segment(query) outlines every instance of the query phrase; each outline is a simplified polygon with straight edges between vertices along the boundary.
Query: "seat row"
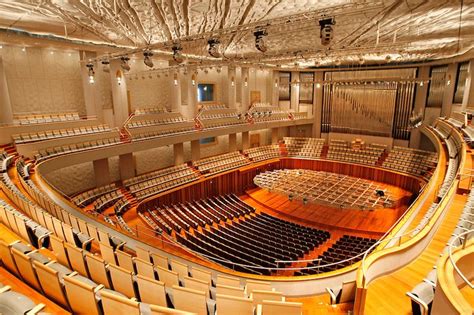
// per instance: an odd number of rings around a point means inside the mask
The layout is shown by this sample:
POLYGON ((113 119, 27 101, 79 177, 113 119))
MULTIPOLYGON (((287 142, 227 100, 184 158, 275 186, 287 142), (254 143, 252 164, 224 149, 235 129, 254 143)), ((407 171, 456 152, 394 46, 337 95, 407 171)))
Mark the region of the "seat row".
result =
POLYGON ((200 176, 194 172, 187 175, 176 178, 172 180, 165 181, 159 184, 153 185, 147 187, 142 190, 140 190, 133 194, 137 200, 143 200, 151 196, 156 194, 190 182, 197 180, 200 176))
POLYGON ((254 162, 256 162, 271 159, 280 157, 280 149, 278 145, 267 145, 269 146, 264 146, 248 149, 243 151, 244 154, 250 159, 254 162))
POLYGON ((72 197, 71 200, 78 206, 86 206, 92 202, 94 201, 94 199, 112 191, 117 189, 115 182, 107 185, 94 188, 95 189, 88 190, 72 197))
POLYGON ((193 169, 188 167, 184 168, 181 168, 174 172, 162 175, 157 175, 150 177, 152 179, 145 180, 131 185, 127 185, 127 189, 133 194, 135 194, 140 191, 155 186, 178 180, 178 179, 192 175, 193 175, 197 178, 198 176, 193 169))
POLYGON ((187 164, 182 164, 180 165, 174 166, 162 169, 141 175, 130 178, 123 181, 124 186, 129 186, 144 181, 158 177, 174 173, 188 168, 187 164))
POLYGON ((33 124, 37 124, 57 122, 64 121, 79 120, 80 118, 78 112, 72 112, 68 113, 46 114, 32 114, 16 115, 14 118, 14 124, 24 125, 33 124))
POLYGON ((109 126, 105 125, 97 125, 95 126, 78 127, 76 128, 62 129, 48 130, 40 132, 27 133, 17 134, 12 136, 13 140, 15 144, 19 144, 35 142, 40 141, 60 138, 91 134, 104 132, 108 132, 112 130, 109 126))

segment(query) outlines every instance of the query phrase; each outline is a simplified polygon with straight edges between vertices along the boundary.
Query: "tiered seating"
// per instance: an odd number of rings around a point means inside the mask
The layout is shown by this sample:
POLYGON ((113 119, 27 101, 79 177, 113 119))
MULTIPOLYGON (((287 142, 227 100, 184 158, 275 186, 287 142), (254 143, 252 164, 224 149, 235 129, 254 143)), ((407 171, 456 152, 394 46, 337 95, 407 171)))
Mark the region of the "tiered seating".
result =
POLYGON ((447 121, 454 126, 459 129, 460 129, 467 125, 467 115, 466 113, 458 112, 453 112, 455 111, 451 112, 450 118, 447 121))
POLYGON ((377 240, 367 238, 345 235, 338 240, 327 250, 318 256, 319 261, 315 261, 308 264, 306 269, 304 269, 296 273, 296 275, 301 275, 316 274, 336 270, 353 264, 363 258, 361 254, 369 250, 371 246, 377 242, 377 240), (321 265, 321 268, 317 267, 321 265))
POLYGON ((27 296, 15 291, 9 286, 4 285, 0 282, 0 314, 41 314, 41 311, 45 308, 45 304, 37 304, 27 296))
POLYGON ((474 128, 470 125, 466 125, 462 130, 462 131, 466 137, 465 139, 467 143, 468 143, 471 148, 474 146, 474 128))
POLYGON ((169 114, 156 115, 156 117, 152 116, 147 119, 140 119, 141 117, 137 117, 128 122, 127 128, 137 128, 151 126, 169 124, 177 124, 187 121, 178 113, 167 113, 169 114))
POLYGON ((248 149, 243 151, 243 152, 248 158, 254 162, 256 162, 271 159, 280 157, 280 150, 279 145, 267 145, 269 146, 265 146, 248 149))
POLYGON ((180 126, 180 124, 174 125, 170 124, 169 128, 161 130, 156 131, 140 132, 133 134, 133 139, 134 141, 152 138, 168 136, 181 134, 186 133, 194 132, 195 128, 193 123, 184 123, 182 124, 186 126, 180 126))
POLYGON ((99 125, 95 126, 91 126, 74 128, 64 129, 49 130, 41 132, 26 133, 14 135, 12 137, 15 144, 20 144, 60 138, 91 134, 112 131, 112 129, 106 125, 99 125))
POLYGON ((325 140, 316 138, 307 138, 287 137, 286 136, 283 140, 289 157, 295 157, 314 158, 319 159, 324 146, 325 140))
POLYGON ((327 158, 336 160, 345 161, 353 163, 365 164, 370 165, 375 165, 378 161, 385 150, 386 146, 377 144, 373 144, 357 146, 352 145, 345 141, 341 140, 331 140, 329 146, 327 158))
POLYGON ((383 167, 394 170, 411 174, 417 176, 422 176, 428 179, 430 174, 428 173, 436 166, 437 160, 437 153, 433 152, 401 147, 395 146, 389 153, 382 165, 383 167))
POLYGON ((136 108, 134 112, 135 115, 156 114, 165 113, 167 112, 167 110, 166 108, 158 107, 145 107, 143 108, 136 108))
MULTIPOLYGON (((413 314, 419 314, 428 313, 431 308, 434 297, 437 284, 437 272, 436 268, 433 268, 420 283, 415 286, 407 295, 411 298, 411 305, 413 314)), ((463 245, 464 238, 458 237, 463 233, 473 229, 474 221, 474 189, 471 189, 468 199, 463 209, 463 211, 453 232, 451 237, 448 241, 442 252, 443 254, 447 254, 451 245, 455 247, 463 245)), ((413 234, 422 229, 428 222, 435 209, 436 204, 434 204, 428 211, 424 218, 418 225, 414 231, 413 234)), ((466 243, 470 238, 474 237, 473 232, 465 239, 466 243)))
POLYGON ((153 195, 192 181, 199 179, 199 175, 185 164, 168 168, 167 168, 143 175, 135 177, 125 181, 124 182, 125 187, 139 200, 145 199, 153 195))
POLYGON ((61 146, 48 148, 37 151, 39 152, 35 155, 35 159, 38 161, 49 158, 65 154, 83 151, 86 150, 104 147, 114 145, 120 143, 120 137, 116 135, 116 137, 97 140, 86 142, 77 143, 61 146))
POLYGON ((79 120, 80 118, 78 112, 69 112, 71 113, 66 113, 44 114, 33 114, 15 115, 14 120, 14 124, 25 125, 32 124, 36 124, 49 123, 63 121, 79 120))
POLYGON ((207 158, 201 159, 197 161, 193 161, 193 165, 203 174, 206 176, 212 175, 220 172, 233 169, 250 163, 240 152, 236 151, 234 152, 220 155, 207 158))
POLYGON ((116 190, 116 186, 115 183, 114 183, 107 185, 98 187, 91 190, 86 191, 75 196, 71 198, 74 203, 78 206, 82 207, 86 206, 92 202, 98 197, 111 191, 116 190))
POLYGON ((121 191, 119 190, 115 190, 113 191, 105 194, 101 196, 93 201, 92 206, 94 212, 101 213, 113 204, 119 199, 124 197, 121 191))

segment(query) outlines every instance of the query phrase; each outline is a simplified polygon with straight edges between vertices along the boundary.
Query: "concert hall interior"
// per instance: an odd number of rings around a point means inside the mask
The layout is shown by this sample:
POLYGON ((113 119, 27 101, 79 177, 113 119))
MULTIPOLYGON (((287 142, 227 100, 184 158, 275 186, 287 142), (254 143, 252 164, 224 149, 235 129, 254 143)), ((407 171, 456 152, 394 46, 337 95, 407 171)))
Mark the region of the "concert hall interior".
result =
POLYGON ((0 0, 0 314, 95 314, 99 315, 162 314, 236 315, 391 314, 474 314, 474 192, 472 188, 474 135, 474 0, 65 0, 0 0))

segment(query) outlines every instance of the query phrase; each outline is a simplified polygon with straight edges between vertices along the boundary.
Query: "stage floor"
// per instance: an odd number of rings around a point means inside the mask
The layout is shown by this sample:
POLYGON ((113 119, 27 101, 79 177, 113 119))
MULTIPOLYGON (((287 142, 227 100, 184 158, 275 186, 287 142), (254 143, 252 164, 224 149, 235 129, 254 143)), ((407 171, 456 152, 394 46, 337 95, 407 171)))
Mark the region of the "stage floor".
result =
POLYGON ((411 199, 412 193, 397 187, 381 183, 378 184, 389 190, 394 200, 398 200, 393 208, 381 208, 373 210, 345 209, 329 207, 325 205, 310 203, 305 205, 299 200, 295 200, 289 201, 287 196, 271 192, 265 189, 257 188, 247 191, 247 196, 242 196, 241 199, 261 211, 283 218, 296 220, 311 226, 332 231, 337 230, 351 234, 365 235, 379 238, 392 226, 408 207, 411 199))

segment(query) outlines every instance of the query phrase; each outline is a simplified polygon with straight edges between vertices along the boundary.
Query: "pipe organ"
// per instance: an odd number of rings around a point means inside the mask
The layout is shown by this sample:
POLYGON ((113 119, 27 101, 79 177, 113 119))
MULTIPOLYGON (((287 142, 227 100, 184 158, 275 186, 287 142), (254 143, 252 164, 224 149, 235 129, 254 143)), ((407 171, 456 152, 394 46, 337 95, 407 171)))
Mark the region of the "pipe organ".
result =
POLYGON ((393 137, 399 139, 409 139, 408 121, 413 107, 416 83, 411 81, 415 78, 416 69, 410 68, 379 71, 370 70, 362 71, 325 72, 325 82, 323 90, 322 126, 322 132, 356 133, 376 136, 393 137))

